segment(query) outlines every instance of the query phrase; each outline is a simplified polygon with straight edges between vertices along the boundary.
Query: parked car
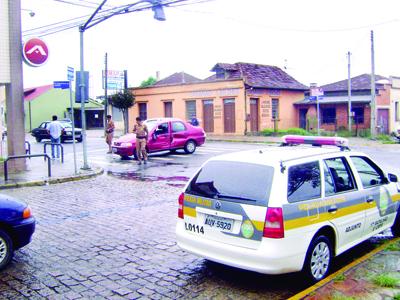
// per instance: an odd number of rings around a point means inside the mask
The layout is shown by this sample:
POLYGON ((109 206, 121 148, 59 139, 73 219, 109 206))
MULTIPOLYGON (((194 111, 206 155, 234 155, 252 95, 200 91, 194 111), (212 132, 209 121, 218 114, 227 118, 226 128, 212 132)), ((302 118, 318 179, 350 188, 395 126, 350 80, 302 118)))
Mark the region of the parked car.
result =
MULTIPOLYGON (((182 148, 186 153, 190 154, 195 152, 197 146, 200 146, 205 143, 206 135, 203 129, 199 127, 195 127, 188 123, 176 118, 157 118, 155 119, 149 119, 144 122, 147 126, 149 131, 149 136, 147 146, 147 151, 150 153, 161 151, 174 151, 182 148)), ((123 158, 134 156, 137 160, 136 145, 136 135, 132 133, 123 136, 113 142, 112 149, 113 153, 119 155, 123 158)))
POLYGON ((347 140, 340 138, 291 136, 285 136, 283 145, 288 147, 270 147, 264 150, 254 150, 227 154, 212 158, 206 162, 187 184, 178 200, 178 217, 176 232, 178 246, 184 250, 213 261, 231 266, 266 274, 276 274, 303 271, 306 278, 317 282, 327 276, 334 257, 339 255, 370 237, 390 228, 394 236, 400 236, 400 188, 397 176, 383 171, 373 160, 363 153, 349 150, 345 145, 347 140), (311 144, 319 147, 295 146, 298 144, 311 144), (340 147, 325 147, 325 145, 336 145, 340 147))
MULTIPOLYGON (((41 142, 42 140, 46 139, 50 140, 50 135, 48 131, 48 127, 51 121, 46 121, 42 123, 41 123, 39 127, 32 130, 31 135, 35 137, 37 142, 41 142)), ((67 140, 71 140, 73 139, 72 130, 72 126, 71 122, 67 121, 59 121, 63 128, 62 134, 61 137, 61 143, 65 142, 67 140)), ((83 141, 82 140, 82 136, 81 129, 75 127, 75 139, 79 142, 83 141)))
POLYGON ((5 195, 0 195, 0 269, 3 269, 12 259, 14 251, 27 245, 30 241, 35 229, 35 219, 31 213, 31 209, 25 203, 5 195))

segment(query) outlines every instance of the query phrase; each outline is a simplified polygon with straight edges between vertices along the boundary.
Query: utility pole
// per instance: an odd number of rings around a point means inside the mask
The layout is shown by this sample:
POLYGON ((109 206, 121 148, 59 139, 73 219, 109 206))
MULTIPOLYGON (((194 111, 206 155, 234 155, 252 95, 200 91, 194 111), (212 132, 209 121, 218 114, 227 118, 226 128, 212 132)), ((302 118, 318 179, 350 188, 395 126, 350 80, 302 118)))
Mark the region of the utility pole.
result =
MULTIPOLYGON (((8 156, 25 154, 25 137, 24 114, 23 81, 22 58, 22 51, 21 16, 21 0, 14 0, 12 1, 8 1, 8 17, 9 23, 8 34, 9 39, 10 75, 10 83, 6 85, 7 126, 8 136, 7 142, 8 146, 8 156)), ((26 159, 18 159, 10 162, 10 167, 16 171, 21 171, 26 169, 26 159)))
POLYGON ((376 137, 376 99, 375 74, 375 69, 374 48, 374 33, 371 29, 371 131, 371 137, 374 138, 376 137))
POLYGON ((106 129, 107 120, 106 117, 108 113, 108 55, 109 54, 105 53, 105 64, 104 83, 105 94, 104 105, 104 129, 106 129))
MULTIPOLYGON (((125 112, 125 117, 124 119, 126 123, 125 126, 126 131, 127 131, 126 133, 130 132, 129 131, 129 112, 127 109, 125 112)), ((128 83, 127 70, 122 71, 124 72, 124 90, 127 91, 128 89, 128 83)))
POLYGON ((351 66, 350 59, 351 54, 350 51, 347 53, 348 59, 348 129, 351 134, 352 130, 352 111, 351 94, 351 75, 350 70, 351 66))

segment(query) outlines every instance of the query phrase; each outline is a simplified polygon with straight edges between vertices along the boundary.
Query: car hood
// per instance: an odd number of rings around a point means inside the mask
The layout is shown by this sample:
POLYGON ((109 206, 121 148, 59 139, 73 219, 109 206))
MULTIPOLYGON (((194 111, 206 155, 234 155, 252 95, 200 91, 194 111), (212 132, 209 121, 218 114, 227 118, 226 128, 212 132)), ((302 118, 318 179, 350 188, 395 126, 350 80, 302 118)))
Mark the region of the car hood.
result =
POLYGON ((134 143, 136 140, 136 134, 130 133, 128 134, 127 134, 115 140, 115 142, 124 143, 122 142, 127 142, 134 143))

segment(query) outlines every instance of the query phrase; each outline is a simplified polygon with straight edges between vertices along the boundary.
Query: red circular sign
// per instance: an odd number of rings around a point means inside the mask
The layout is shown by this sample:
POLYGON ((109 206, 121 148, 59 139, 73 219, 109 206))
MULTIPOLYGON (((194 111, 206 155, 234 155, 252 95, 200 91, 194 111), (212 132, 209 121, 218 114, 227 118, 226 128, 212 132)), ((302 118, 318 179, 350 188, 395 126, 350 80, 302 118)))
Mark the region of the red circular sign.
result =
POLYGON ((42 65, 47 61, 49 53, 48 48, 45 42, 42 40, 38 38, 32 38, 25 42, 25 43, 23 47, 23 55, 26 63, 32 66, 37 67, 41 66, 42 65))

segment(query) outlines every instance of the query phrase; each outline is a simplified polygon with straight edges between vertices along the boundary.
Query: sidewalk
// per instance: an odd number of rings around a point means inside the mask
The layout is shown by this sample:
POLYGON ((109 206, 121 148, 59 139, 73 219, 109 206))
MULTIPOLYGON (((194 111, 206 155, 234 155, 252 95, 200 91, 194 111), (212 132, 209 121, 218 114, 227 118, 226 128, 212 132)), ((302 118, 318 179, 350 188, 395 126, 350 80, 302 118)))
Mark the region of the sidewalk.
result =
POLYGON ((386 243, 340 270, 334 273, 320 282, 306 290, 297 294, 289 299, 322 300, 328 300, 375 299, 389 299, 400 300, 400 238, 398 238, 386 243))
MULTIPOLYGON (((95 167, 90 170, 81 170, 82 163, 78 160, 77 167, 77 172, 75 175, 75 170, 73 162, 71 159, 65 159, 64 163, 59 160, 50 160, 51 176, 48 176, 48 161, 41 157, 33 157, 26 160, 27 169, 21 172, 15 173, 8 172, 8 180, 5 182, 3 164, 0 165, 0 189, 14 188, 18 187, 43 185, 59 183, 90 178, 103 173, 103 169, 95 167)), ((35 151, 31 153, 33 154, 43 153, 35 151)), ((50 151, 50 147, 48 147, 48 151, 50 151)))

